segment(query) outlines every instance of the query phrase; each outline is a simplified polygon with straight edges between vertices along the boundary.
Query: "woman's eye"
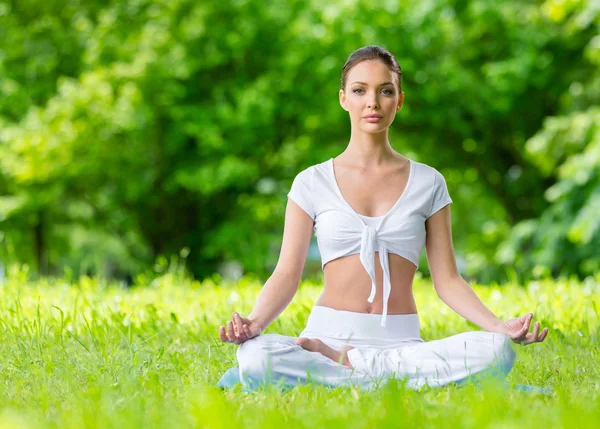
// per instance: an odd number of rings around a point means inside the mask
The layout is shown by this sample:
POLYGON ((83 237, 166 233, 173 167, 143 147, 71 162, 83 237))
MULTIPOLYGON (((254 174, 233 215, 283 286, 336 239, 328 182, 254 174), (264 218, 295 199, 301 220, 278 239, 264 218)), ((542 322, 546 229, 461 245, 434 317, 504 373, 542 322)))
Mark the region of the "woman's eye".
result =
MULTIPOLYGON (((382 91, 387 91, 389 96, 393 94, 393 90, 386 89, 382 91)), ((362 91, 362 89, 358 88, 353 90, 354 93, 357 93, 357 91, 362 91)))

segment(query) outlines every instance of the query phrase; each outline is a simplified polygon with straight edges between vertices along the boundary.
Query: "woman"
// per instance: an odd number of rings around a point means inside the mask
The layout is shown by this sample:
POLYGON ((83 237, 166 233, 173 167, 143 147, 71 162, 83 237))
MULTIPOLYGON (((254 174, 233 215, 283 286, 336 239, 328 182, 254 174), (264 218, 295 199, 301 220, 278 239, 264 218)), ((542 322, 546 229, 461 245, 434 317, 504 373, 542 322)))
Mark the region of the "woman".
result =
POLYGON ((301 171, 294 180, 288 196, 281 253, 275 270, 260 292, 255 308, 246 318, 234 312, 230 321, 219 329, 220 340, 240 345, 237 351, 240 378, 245 387, 264 382, 279 382, 286 385, 303 384, 310 380, 332 386, 354 383, 362 387, 371 388, 392 377, 405 379, 410 387, 439 386, 489 374, 504 376, 511 370, 515 359, 512 343, 527 344, 544 341, 548 331, 537 322, 530 334, 531 313, 505 322, 496 317, 479 299, 457 270, 451 235, 450 199, 444 178, 435 168, 409 159, 395 152, 388 141, 388 129, 405 100, 401 85, 401 69, 391 52, 376 46, 366 46, 351 54, 343 68, 339 97, 342 108, 348 112, 351 120, 351 137, 347 149, 339 156, 301 171), (460 315, 486 330, 461 333, 444 339, 426 342, 420 336, 420 325, 412 290, 412 282, 424 245, 435 289, 442 300, 460 315), (289 304, 298 288, 313 229, 318 241, 324 275, 324 289, 311 312, 306 327, 298 338, 274 334, 260 334, 289 304))

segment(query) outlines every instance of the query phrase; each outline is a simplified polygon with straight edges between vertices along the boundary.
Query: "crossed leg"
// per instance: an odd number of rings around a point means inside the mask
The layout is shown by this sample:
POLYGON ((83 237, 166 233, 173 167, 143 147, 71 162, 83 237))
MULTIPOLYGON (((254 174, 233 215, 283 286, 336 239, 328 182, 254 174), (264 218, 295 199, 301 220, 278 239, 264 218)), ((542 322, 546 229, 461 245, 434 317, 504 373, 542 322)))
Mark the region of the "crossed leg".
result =
POLYGON ((307 349, 320 352, 325 356, 359 372, 367 374, 377 379, 394 378, 407 378, 410 386, 418 388, 426 384, 433 386, 441 386, 453 382, 460 382, 477 375, 505 377, 513 367, 516 356, 511 339, 504 334, 480 331, 470 331, 442 339, 409 346, 383 349, 379 348, 357 348, 351 347, 337 350, 316 339, 299 338, 298 343, 307 349))
MULTIPOLYGON (((306 348, 297 344, 298 338, 276 334, 263 334, 241 344, 237 351, 237 357, 240 379, 244 387, 254 387, 254 385, 263 383, 291 385, 305 384, 312 382, 332 386, 345 385, 355 383, 362 386, 368 385, 371 381, 363 374, 358 373, 338 362, 331 354, 325 355, 320 351, 328 351, 324 348, 306 348)), ((319 342, 333 351, 343 346, 342 340, 337 341, 331 340, 326 344, 318 339, 319 342)), ((310 340, 311 345, 316 345, 318 340, 310 340)))
POLYGON ((510 372, 516 357, 510 338, 503 334, 480 331, 472 331, 437 340, 399 347, 349 347, 341 342, 328 344, 317 338, 297 338, 274 334, 265 334, 254 338, 240 345, 237 355, 242 383, 248 385, 251 381, 282 381, 287 385, 303 384, 312 379, 322 384, 333 386, 348 384, 355 382, 364 387, 369 387, 387 378, 408 378, 408 387, 419 388, 424 385, 439 386, 466 380, 475 375, 490 375, 504 377, 510 372))

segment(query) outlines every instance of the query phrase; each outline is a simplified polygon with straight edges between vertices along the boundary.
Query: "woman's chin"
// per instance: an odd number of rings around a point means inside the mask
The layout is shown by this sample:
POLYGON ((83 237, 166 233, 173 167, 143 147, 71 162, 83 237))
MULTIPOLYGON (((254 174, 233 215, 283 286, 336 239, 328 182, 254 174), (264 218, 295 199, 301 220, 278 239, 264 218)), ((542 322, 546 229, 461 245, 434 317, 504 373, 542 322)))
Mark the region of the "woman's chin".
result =
POLYGON ((390 126, 386 124, 382 124, 376 123, 378 124, 371 124, 366 126, 362 126, 360 127, 363 132, 368 133, 377 134, 382 132, 386 130, 386 129, 390 126))

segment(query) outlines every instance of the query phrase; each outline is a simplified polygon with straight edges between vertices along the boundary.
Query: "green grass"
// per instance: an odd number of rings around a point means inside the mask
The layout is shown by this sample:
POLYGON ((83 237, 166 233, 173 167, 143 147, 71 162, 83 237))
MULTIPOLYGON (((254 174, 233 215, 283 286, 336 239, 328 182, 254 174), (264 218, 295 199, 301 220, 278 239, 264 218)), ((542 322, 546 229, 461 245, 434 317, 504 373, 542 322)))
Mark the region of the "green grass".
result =
MULTIPOLYGON (((600 359, 598 332, 600 302, 600 285, 591 280, 582 284, 567 280, 532 283, 526 288, 513 285, 474 288, 482 299, 500 318, 512 318, 531 310, 542 325, 551 329, 545 342, 517 348, 517 362, 507 381, 556 389, 552 396, 496 389, 492 384, 483 388, 450 386, 416 392, 392 382, 372 394, 353 388, 326 389, 320 386, 299 386, 285 393, 269 390, 247 394, 237 390, 222 391, 214 386, 226 369, 235 365, 235 345, 219 343, 216 330, 236 311, 247 316, 253 305, 261 285, 251 280, 218 287, 208 281, 202 284, 169 273, 145 286, 126 289, 85 277, 72 284, 57 279, 32 283, 15 275, 0 287, 0 427, 22 428, 55 427, 65 428, 194 427, 310 427, 439 427, 505 428, 514 427, 597 427, 600 420, 600 359)), ((456 314, 436 297, 428 280, 415 280, 415 294, 421 319, 422 337, 427 341, 478 328, 456 314)), ((265 332, 297 336, 302 329, 322 286, 304 282, 293 302, 265 332)))

